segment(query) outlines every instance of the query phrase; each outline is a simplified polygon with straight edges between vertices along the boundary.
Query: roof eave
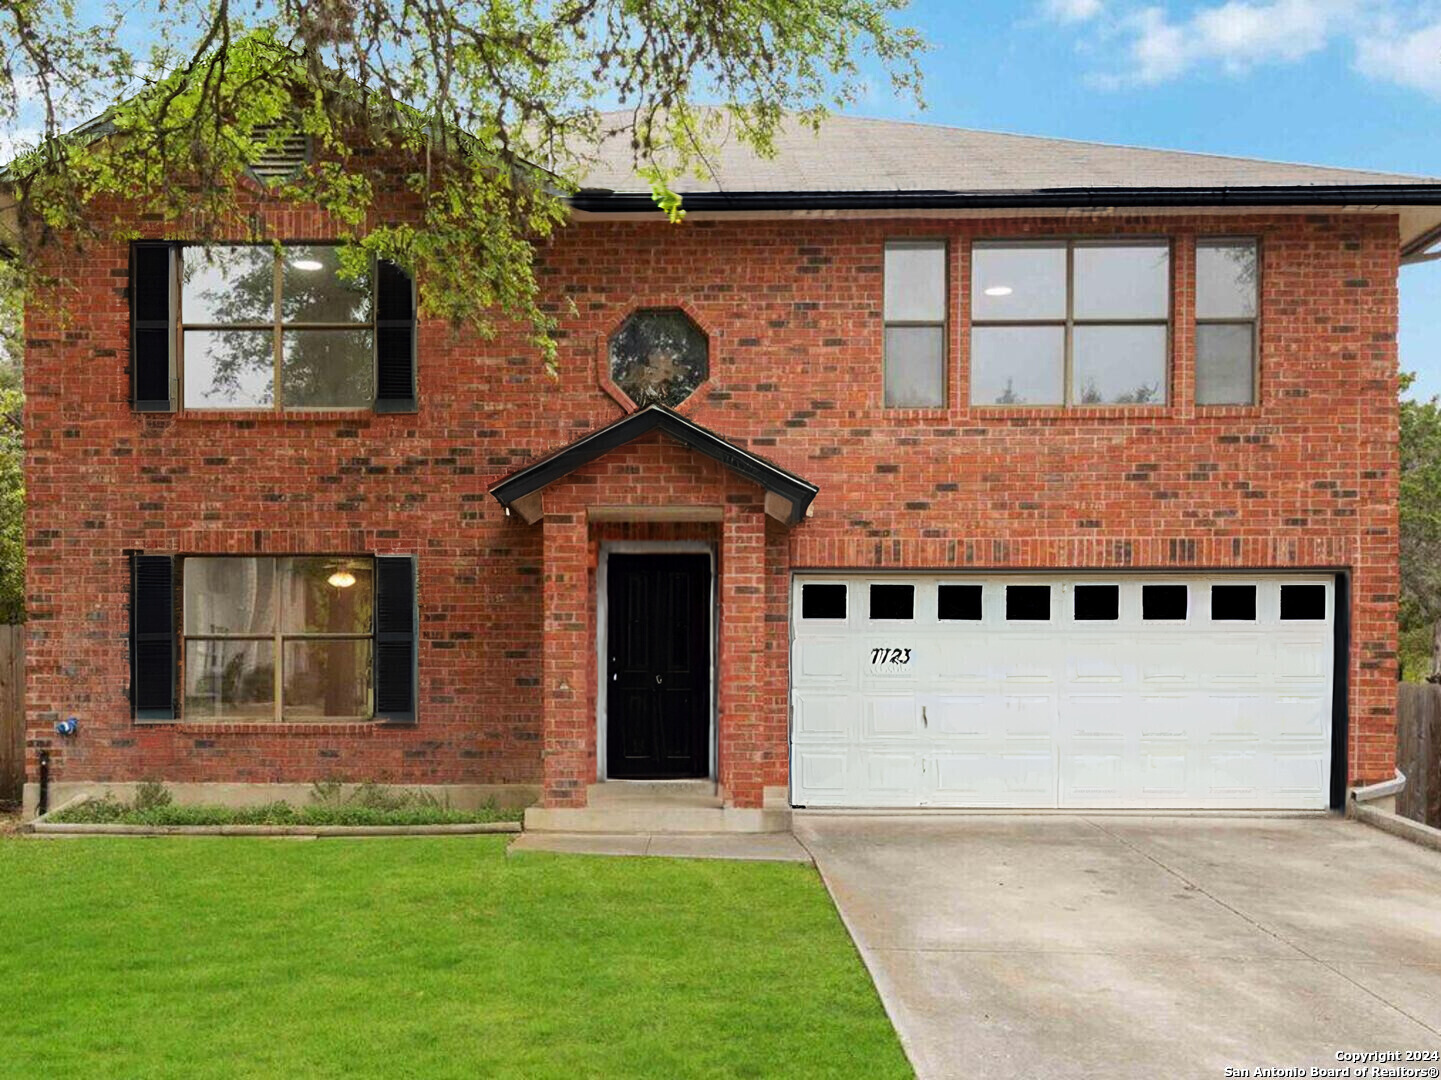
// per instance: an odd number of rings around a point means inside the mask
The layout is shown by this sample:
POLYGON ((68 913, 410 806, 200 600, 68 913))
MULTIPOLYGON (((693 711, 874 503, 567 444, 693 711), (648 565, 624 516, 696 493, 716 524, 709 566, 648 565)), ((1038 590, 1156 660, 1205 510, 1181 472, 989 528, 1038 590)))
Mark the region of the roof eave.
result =
MULTIPOLYGON (((1273 206, 1441 206, 1441 183, 1417 184, 1364 184, 1162 187, 1091 187, 966 191, 950 190, 789 191, 693 192, 683 194, 683 207, 693 211, 828 210, 1156 207, 1273 206)), ((582 189, 569 198, 572 208, 592 213, 651 214, 660 213, 650 193, 582 189)))

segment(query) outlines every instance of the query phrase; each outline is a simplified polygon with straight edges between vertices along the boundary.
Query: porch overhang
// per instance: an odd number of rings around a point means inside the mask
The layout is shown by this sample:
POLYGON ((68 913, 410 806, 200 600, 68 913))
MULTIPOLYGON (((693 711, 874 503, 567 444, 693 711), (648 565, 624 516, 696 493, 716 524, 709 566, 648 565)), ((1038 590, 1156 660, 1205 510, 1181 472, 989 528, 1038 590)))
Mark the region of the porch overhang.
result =
MULTIPOLYGON (((665 435, 760 486, 765 492, 764 504, 767 515, 789 526, 802 521, 819 489, 815 485, 761 457, 737 447, 718 434, 690 420, 664 405, 651 404, 589 434, 492 484, 488 490, 505 509, 531 524, 543 517, 542 492, 545 487, 607 453, 654 431, 665 435)), ((606 513, 614 513, 614 508, 606 507, 606 513)))

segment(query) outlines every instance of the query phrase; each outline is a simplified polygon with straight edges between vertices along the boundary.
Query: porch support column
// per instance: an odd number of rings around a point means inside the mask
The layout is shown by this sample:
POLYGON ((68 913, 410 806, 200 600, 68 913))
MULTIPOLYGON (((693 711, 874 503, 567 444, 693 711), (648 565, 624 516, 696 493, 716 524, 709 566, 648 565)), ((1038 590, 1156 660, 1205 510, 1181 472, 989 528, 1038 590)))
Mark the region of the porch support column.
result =
POLYGON ((589 709, 589 682, 595 658, 589 632, 588 535, 584 514, 548 514, 543 521, 544 574, 542 608, 542 804, 548 807, 584 807, 589 779, 590 746, 594 733, 594 720, 589 709))
POLYGON ((765 639, 765 518, 761 504, 726 503, 720 554, 720 592, 718 731, 718 776, 731 806, 761 808, 765 775, 764 769, 766 704, 765 639))

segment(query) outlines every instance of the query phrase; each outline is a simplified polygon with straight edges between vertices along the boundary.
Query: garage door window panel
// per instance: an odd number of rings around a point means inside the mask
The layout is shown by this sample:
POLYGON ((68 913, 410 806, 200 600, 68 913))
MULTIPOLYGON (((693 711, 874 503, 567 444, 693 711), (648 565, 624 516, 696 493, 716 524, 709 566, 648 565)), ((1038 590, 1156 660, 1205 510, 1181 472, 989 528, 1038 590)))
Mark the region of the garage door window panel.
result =
POLYGON ((939 621, 981 621, 983 617, 983 586, 964 584, 940 584, 937 590, 937 616, 939 621))
POLYGON ((1115 621, 1119 619, 1119 586, 1112 584, 1100 584, 1096 585, 1077 585, 1074 590, 1073 603, 1073 616, 1076 621, 1115 621))
POLYGON ((1007 585, 1006 590, 1006 621, 1042 622, 1051 620, 1051 587, 1047 585, 1007 585))
POLYGON ((847 616, 847 586, 843 584, 808 584, 802 585, 802 618, 809 620, 845 620, 847 616))
POLYGON ((1171 273, 1168 241, 983 242, 972 246, 971 404, 976 405, 1049 405, 1166 404, 1168 396, 1171 273))
POLYGON ((1211 620, 1219 622, 1255 622, 1257 617, 1257 589, 1255 585, 1212 585, 1211 590, 1211 620))
POLYGON ((908 584, 872 584, 869 588, 869 619, 874 620, 897 621, 912 620, 914 615, 915 586, 908 584))
POLYGON ((1285 621, 1324 621, 1327 616, 1327 607, 1326 586, 1319 584, 1282 584, 1280 592, 1280 620, 1285 621))
POLYGON ((1148 584, 1142 586, 1142 617, 1144 621, 1167 621, 1182 622, 1188 618, 1189 594, 1188 586, 1183 585, 1161 584, 1148 584))

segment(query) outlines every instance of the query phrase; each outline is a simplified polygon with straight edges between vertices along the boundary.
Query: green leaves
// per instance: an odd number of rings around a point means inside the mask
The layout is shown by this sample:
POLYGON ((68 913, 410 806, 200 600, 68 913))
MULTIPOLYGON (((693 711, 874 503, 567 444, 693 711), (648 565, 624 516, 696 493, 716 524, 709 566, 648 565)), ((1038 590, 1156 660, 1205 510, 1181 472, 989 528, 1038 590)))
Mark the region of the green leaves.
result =
POLYGON ((245 27, 226 2, 200 9, 150 0, 126 16, 130 27, 145 24, 158 44, 143 58, 127 53, 111 27, 90 24, 65 4, 38 0, 0 10, 0 22, 34 43, 0 74, 0 115, 15 128, 28 107, 14 92, 21 84, 38 88, 47 139, 11 166, 5 180, 18 205, 12 235, 0 239, 36 268, 48 244, 132 238, 139 220, 164 221, 166 235, 200 242, 279 239, 262 210, 313 204, 361 257, 391 258, 416 275, 423 313, 493 334, 503 327, 523 330, 549 365, 555 364, 554 314, 561 297, 540 298, 535 254, 568 218, 564 196, 582 183, 601 137, 623 139, 659 210, 674 224, 685 219, 678 178, 706 174, 708 155, 724 137, 770 155, 778 126, 790 112, 813 124, 828 108, 853 100, 877 71, 899 92, 918 95, 920 36, 891 22, 904 0, 465 0, 285 0, 245 27), (121 97, 125 98, 74 136, 62 137, 60 90, 121 97), (296 174, 258 182, 250 166, 286 146, 298 132, 310 139, 310 162, 296 174))
MULTIPOLYGON (((1408 671, 1420 668, 1430 652, 1430 627, 1441 618, 1441 402, 1434 398, 1424 402, 1403 398, 1400 403, 1400 511, 1401 625, 1404 639, 1411 644, 1405 649, 1408 671)), ((1402 375, 1402 392, 1409 388, 1414 376, 1402 375)))
POLYGON ((22 423, 23 397, 18 387, 0 389, 0 623, 24 622, 25 612, 24 574, 25 570, 25 535, 24 526, 25 496, 23 470, 23 434, 22 423))

